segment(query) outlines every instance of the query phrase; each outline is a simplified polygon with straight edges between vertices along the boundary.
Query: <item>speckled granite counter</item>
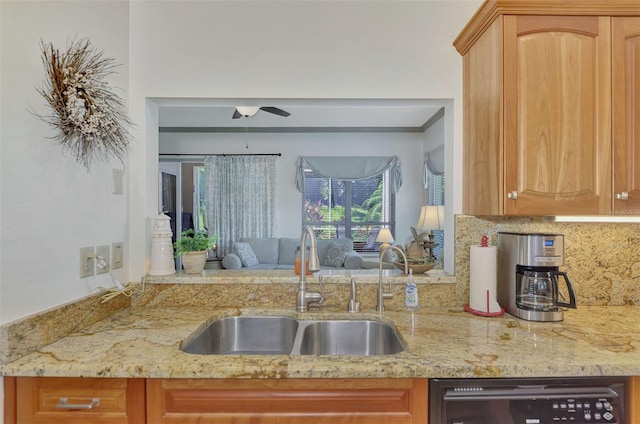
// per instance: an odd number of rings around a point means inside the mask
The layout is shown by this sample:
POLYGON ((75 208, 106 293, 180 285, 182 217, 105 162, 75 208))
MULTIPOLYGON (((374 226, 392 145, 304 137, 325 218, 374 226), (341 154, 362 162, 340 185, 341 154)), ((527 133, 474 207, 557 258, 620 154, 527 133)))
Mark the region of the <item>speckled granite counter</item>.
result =
POLYGON ((385 356, 358 357, 348 356, 231 356, 186 354, 179 350, 180 341, 213 318, 242 314, 279 314, 298 317, 293 308, 246 309, 230 308, 213 309, 201 305, 174 307, 136 307, 123 309, 99 321, 3 366, 1 370, 4 375, 21 376, 212 378, 288 378, 462 377, 594 376, 599 375, 640 375, 640 308, 631 306, 609 307, 597 306, 583 307, 567 312, 564 323, 533 323, 511 317, 485 318, 471 315, 458 308, 427 307, 415 314, 392 308, 381 316, 369 309, 353 315, 331 306, 304 314, 303 318, 346 318, 363 317, 393 321, 408 346, 403 353, 385 356))

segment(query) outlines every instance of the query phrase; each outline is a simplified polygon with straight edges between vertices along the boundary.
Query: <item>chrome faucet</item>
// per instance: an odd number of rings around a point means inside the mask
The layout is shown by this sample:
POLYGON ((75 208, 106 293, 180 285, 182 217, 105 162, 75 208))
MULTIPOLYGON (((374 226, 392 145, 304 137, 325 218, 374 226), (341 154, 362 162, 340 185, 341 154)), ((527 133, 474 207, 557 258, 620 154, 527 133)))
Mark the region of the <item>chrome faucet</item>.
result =
POLYGON ((309 303, 316 302, 319 304, 323 303, 325 299, 324 295, 319 292, 309 291, 308 292, 305 279, 306 269, 306 240, 308 236, 310 240, 309 261, 308 269, 312 272, 315 272, 319 270, 319 261, 317 253, 316 240, 312 228, 309 226, 305 226, 302 231, 300 242, 300 276, 296 298, 296 308, 297 312, 307 312, 309 303))
POLYGON ((389 292, 385 294, 382 281, 382 268, 383 256, 387 249, 393 249, 398 251, 402 255, 405 268, 405 274, 408 274, 408 265, 407 258, 403 250, 396 246, 391 245, 385 249, 381 249, 379 256, 379 286, 377 292, 377 300, 376 311, 380 313, 384 312, 384 299, 388 299, 393 298, 392 288, 390 280, 389 283, 389 292))
POLYGON ((360 303, 357 299, 356 281, 354 277, 352 277, 350 281, 350 299, 348 305, 347 311, 352 313, 359 312, 360 308, 360 303))

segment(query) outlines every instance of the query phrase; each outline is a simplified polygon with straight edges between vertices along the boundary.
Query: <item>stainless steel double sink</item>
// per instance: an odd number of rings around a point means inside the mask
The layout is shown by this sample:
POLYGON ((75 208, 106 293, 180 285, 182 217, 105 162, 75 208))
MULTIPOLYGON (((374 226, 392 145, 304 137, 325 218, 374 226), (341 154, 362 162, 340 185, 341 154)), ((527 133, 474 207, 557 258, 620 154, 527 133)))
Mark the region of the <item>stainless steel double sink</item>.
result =
POLYGON ((371 319, 345 320, 300 320, 283 316, 268 316, 238 316, 222 318, 214 321, 201 331, 186 338, 183 342, 181 348, 184 352, 194 354, 235 355, 350 355, 365 356, 395 354, 405 350, 405 344, 393 325, 371 319))

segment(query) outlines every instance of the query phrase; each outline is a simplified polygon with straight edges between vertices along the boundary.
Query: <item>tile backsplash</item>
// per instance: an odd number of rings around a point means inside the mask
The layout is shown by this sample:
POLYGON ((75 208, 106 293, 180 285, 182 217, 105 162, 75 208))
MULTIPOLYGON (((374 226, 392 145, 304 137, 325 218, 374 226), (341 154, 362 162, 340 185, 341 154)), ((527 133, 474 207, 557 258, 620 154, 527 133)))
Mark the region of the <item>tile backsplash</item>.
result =
POLYGON ((640 224, 630 223, 584 223, 548 222, 539 217, 480 217, 457 215, 455 223, 455 257, 457 282, 456 303, 463 304, 468 303, 469 281, 469 253, 471 245, 479 245, 482 235, 488 235, 491 245, 497 245, 497 232, 504 231, 531 233, 543 232, 564 234, 565 238, 565 265, 559 270, 566 271, 575 288, 578 305, 640 305, 640 224))

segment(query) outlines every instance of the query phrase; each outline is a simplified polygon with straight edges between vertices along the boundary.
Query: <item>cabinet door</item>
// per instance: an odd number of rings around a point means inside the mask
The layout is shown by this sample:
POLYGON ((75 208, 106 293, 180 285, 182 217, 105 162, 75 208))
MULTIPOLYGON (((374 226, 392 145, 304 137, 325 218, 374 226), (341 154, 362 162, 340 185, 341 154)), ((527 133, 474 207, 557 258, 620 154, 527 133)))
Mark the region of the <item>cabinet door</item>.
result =
POLYGON ((501 62, 501 19, 497 19, 478 39, 474 45, 464 56, 463 79, 464 101, 463 198, 463 213, 471 215, 501 215, 504 191, 503 186, 502 113, 501 85, 502 81, 501 62))
POLYGON ((613 60, 612 65, 613 87, 613 145, 614 153, 613 172, 614 214, 629 214, 640 215, 640 17, 612 18, 612 40, 613 60))
POLYGON ((167 423, 264 424, 279 423, 294 424, 298 423, 313 424, 354 424, 363 423, 378 424, 427 423, 427 379, 364 379, 360 380, 320 379, 234 379, 222 380, 200 379, 148 379, 147 384, 148 421, 156 424, 167 423))
POLYGON ((584 16, 504 16, 504 118, 505 180, 504 213, 510 215, 604 214, 611 208, 611 138, 610 17, 584 16))
POLYGON ((145 381, 141 379, 66 378, 29 377, 18 377, 16 381, 16 415, 18 423, 46 424, 55 423, 83 424, 90 423, 133 423, 137 424, 145 422, 145 381))

